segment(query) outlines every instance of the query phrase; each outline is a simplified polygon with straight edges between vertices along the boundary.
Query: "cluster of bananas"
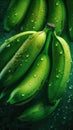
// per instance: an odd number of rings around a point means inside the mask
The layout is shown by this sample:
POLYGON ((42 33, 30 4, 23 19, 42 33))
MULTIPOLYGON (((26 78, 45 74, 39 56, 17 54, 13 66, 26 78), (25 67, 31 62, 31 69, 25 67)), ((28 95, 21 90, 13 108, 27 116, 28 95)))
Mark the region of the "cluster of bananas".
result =
POLYGON ((61 34, 65 27, 65 24, 67 24, 67 27, 66 27, 69 34, 69 38, 70 37, 72 41, 73 39, 73 1, 71 0, 22 0, 18 0, 18 3, 17 0, 11 0, 11 1, 7 10, 6 15, 4 19, 4 29, 7 31, 9 31, 15 28, 15 26, 19 26, 20 27, 20 31, 26 31, 33 30, 37 31, 42 30, 44 25, 45 25, 46 22, 54 23, 56 26, 56 31, 58 35, 62 35, 61 34), (68 19, 65 18, 68 17, 68 19), (66 22, 67 21, 69 22, 66 22))
MULTIPOLYGON (((37 121, 44 118, 54 111, 57 106, 58 105, 63 94, 66 88, 69 77, 71 66, 71 58, 70 49, 67 42, 60 36, 64 28, 65 23, 66 15, 64 4, 62 0, 50 0, 52 1, 44 0, 21 0, 23 1, 18 0, 18 3, 16 0, 12 0, 7 11, 7 13, 4 20, 4 30, 9 31, 21 22, 24 16, 25 16, 24 23, 21 28, 22 32, 13 36, 5 41, 0 47, 0 100, 3 100, 9 104, 15 105, 18 106, 28 106, 17 118, 22 121, 37 121), (46 21, 49 22, 45 26, 46 21), (30 9, 28 11, 28 9, 30 5, 30 9), (51 6, 52 4, 52 9, 50 8, 51 6), (28 104, 32 104, 33 105, 28 105, 28 104), (48 15, 48 19, 47 21, 47 17, 48 15), (52 24, 49 23, 54 23, 52 24)), ((73 35, 72 30, 68 29, 71 33, 72 39, 73 35)), ((73 6, 72 2, 69 1, 70 5, 71 3, 73 6)), ((71 20, 70 22, 70 27, 71 25, 71 20)))

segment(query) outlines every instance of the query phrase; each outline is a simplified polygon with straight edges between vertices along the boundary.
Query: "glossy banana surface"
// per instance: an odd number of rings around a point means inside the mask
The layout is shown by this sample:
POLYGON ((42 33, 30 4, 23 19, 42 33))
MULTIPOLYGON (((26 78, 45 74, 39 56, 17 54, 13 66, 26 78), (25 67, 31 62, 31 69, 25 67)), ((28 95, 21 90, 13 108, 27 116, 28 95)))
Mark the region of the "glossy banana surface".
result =
POLYGON ((56 32, 58 35, 62 35, 61 34, 64 28, 66 19, 66 10, 64 4, 62 0, 48 0, 48 9, 47 18, 48 20, 47 21, 51 23, 55 24, 56 28, 56 32))
POLYGON ((46 43, 45 48, 42 53, 38 56, 35 62, 31 67, 30 71, 28 71, 28 73, 22 82, 16 87, 15 88, 11 93, 9 98, 8 101, 10 104, 20 104, 20 102, 24 102, 25 103, 32 99, 41 89, 45 81, 49 74, 50 70, 50 59, 48 55, 49 43, 50 45, 51 39, 51 35, 52 31, 49 31, 48 34, 48 39, 46 43))
POLYGON ((10 31, 12 29, 22 21, 22 20, 25 16, 28 8, 31 0, 11 0, 8 8, 7 11, 6 15, 4 19, 4 28, 6 31, 10 31))
POLYGON ((42 29, 46 21, 47 7, 46 1, 44 0, 32 0, 31 3, 30 7, 27 13, 27 15, 23 22, 23 24, 21 28, 22 31, 34 30, 37 31, 42 29))
POLYGON ((44 103, 43 100, 40 101, 34 104, 29 108, 22 113, 18 118, 20 121, 25 122, 34 122, 39 121, 47 117, 55 110, 58 105, 60 101, 61 100, 56 101, 56 103, 52 106, 48 104, 50 103, 46 104, 44 103))
POLYGON ((28 37, 34 33, 36 32, 34 31, 28 31, 24 32, 17 34, 6 40, 5 41, 0 47, 0 72, 8 62, 13 56, 20 47, 25 41, 28 37))
POLYGON ((53 102, 60 98, 64 92, 66 88, 67 82, 69 78, 71 67, 71 56, 70 49, 66 41, 62 38, 56 35, 56 34, 55 32, 53 36, 52 51, 52 67, 50 76, 48 84, 48 97, 51 102, 53 102))

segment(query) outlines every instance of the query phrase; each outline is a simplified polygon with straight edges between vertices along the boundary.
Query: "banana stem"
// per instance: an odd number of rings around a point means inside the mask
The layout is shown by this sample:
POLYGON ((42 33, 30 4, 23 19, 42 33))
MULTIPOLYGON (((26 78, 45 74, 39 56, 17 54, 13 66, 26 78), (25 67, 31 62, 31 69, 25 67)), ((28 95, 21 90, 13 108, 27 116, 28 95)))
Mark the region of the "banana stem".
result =
POLYGON ((47 54, 48 54, 48 51, 51 40, 52 32, 48 32, 47 39, 46 40, 46 44, 44 49, 44 53, 47 54))
POLYGON ((54 33, 55 25, 53 24, 47 23, 46 27, 44 29, 46 32, 47 33, 48 31, 46 43, 44 50, 44 53, 48 54, 48 51, 49 47, 52 37, 52 33, 54 33))

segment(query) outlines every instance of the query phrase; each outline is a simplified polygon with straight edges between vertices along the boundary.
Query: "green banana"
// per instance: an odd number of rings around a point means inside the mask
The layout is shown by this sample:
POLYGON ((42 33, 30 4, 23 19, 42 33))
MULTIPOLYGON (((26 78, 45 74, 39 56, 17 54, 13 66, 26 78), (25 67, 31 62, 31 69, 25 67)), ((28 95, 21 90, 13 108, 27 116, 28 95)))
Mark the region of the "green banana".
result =
POLYGON ((34 31, 27 31, 25 32, 24 32, 17 34, 10 38, 6 40, 5 41, 0 47, 0 72, 3 68, 12 57, 15 53, 20 47, 27 38, 34 33, 36 32, 34 31))
POLYGON ((66 41, 62 38, 56 35, 55 31, 53 36, 52 51, 52 68, 50 76, 48 83, 48 95, 49 101, 54 102, 61 97, 64 92, 66 88, 67 80, 68 82, 71 66, 71 56, 69 47, 66 41))
POLYGON ((68 27, 69 35, 72 41, 73 39, 73 1, 71 0, 66 0, 65 2, 67 6, 68 18, 68 27))
POLYGON ((56 33, 59 35, 61 35, 62 31, 63 31, 66 19, 66 12, 64 4, 62 0, 48 0, 48 14, 46 15, 48 15, 47 19, 49 19, 47 21, 51 23, 55 24, 56 28, 56 33))
POLYGON ((58 105, 60 101, 61 100, 56 101, 56 103, 52 106, 48 104, 50 103, 46 104, 45 103, 42 99, 41 101, 39 101, 34 104, 30 107, 25 110, 18 118, 20 121, 29 122, 35 122, 43 119, 47 117, 55 110, 58 105))
POLYGON ((47 27, 42 31, 37 32, 32 35, 27 39, 25 41, 21 47, 19 48, 15 54, 6 65, 2 70, 0 74, 0 79, 1 79, 0 81, 2 88, 5 87, 9 86, 13 84, 19 80, 26 72, 29 68, 35 59, 42 49, 45 43, 48 30, 48 27, 47 27))
POLYGON ((4 28, 6 31, 10 31, 12 29, 22 21, 22 20, 25 16, 28 8, 31 0, 17 0, 19 1, 15 0, 11 0, 10 4, 7 11, 6 15, 4 19, 4 28))
POLYGON ((24 103, 25 103, 32 99, 40 90, 43 85, 45 81, 48 76, 50 69, 50 59, 48 55, 48 51, 49 45, 51 41, 51 37, 52 31, 49 31, 48 34, 47 42, 46 43, 45 48, 42 52, 37 58, 32 66, 32 67, 22 82, 16 87, 15 88, 11 93, 9 98, 7 102, 11 104, 16 104, 20 105, 22 101, 24 103))
POLYGON ((46 1, 44 0, 32 0, 30 8, 28 12, 27 11, 27 15, 23 22, 23 25, 21 27, 21 31, 33 30, 37 31, 42 29, 44 25, 46 17, 47 12, 47 8, 46 1))

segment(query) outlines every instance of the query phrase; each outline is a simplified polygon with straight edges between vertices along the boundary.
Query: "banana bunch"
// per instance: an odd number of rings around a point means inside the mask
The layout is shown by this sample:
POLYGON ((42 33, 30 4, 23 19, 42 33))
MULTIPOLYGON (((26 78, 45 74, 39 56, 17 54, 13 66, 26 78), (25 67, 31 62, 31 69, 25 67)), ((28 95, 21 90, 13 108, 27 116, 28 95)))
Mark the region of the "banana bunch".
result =
POLYGON ((10 31, 16 27, 17 26, 19 26, 19 30, 22 31, 30 31, 28 30, 38 31, 42 30, 45 25, 46 22, 52 23, 56 25, 56 33, 59 35, 61 35, 64 29, 68 30, 69 34, 71 40, 73 40, 73 14, 72 16, 73 12, 73 2, 70 0, 69 1, 63 0, 34 0, 36 1, 32 0, 33 1, 29 0, 20 0, 22 1, 18 0, 19 1, 15 0, 11 0, 9 4, 9 6, 6 12, 4 19, 4 30, 9 31, 10 31), (66 23, 68 24, 66 29, 65 27, 66 23), (67 20, 67 13, 68 15, 68 23, 67 20))
MULTIPOLYGON (((68 82, 71 66, 71 56, 69 47, 65 40, 61 37, 56 35, 56 34, 55 30, 52 34, 52 39, 53 39, 50 44, 52 44, 52 65, 49 76, 48 75, 47 81, 45 85, 45 90, 44 90, 46 94, 44 94, 42 95, 45 97, 41 97, 39 100, 39 101, 33 103, 35 104, 31 104, 33 105, 29 107, 20 114, 22 115, 19 115, 18 119, 21 121, 29 122, 31 121, 33 122, 38 121, 44 118, 52 113, 55 109, 59 103, 62 96, 65 90, 67 85, 67 80, 68 82), (48 97, 48 101, 47 103, 47 99, 48 97), (44 95, 48 95, 46 96, 44 95), (44 98, 46 97, 46 99, 44 98)), ((13 96, 13 93, 12 94, 13 96)))
MULTIPOLYGON (((14 55, 13 54, 10 54, 14 56, 10 57, 12 58, 6 57, 9 58, 5 61, 9 61, 4 65, 6 66, 2 67, 0 74, 1 86, 4 87, 4 88, 9 86, 17 82, 26 72, 34 61, 35 59, 38 55, 42 49, 45 43, 47 31, 48 29, 46 28, 42 31, 40 31, 35 33, 27 38, 19 48, 14 55)), ((1 50, 1 54, 3 54, 2 50, 3 51, 7 49, 4 49, 6 48, 2 49, 1 50)), ((6 44, 5 42, 1 48, 3 48, 4 44, 5 46, 6 44)), ((10 47, 10 49, 9 47, 10 51, 14 49, 10 47)), ((13 39, 12 43, 14 40, 14 38, 17 36, 13 37, 13 39)), ((14 47, 18 48, 17 45, 14 47)), ((9 54, 8 56, 10 56, 9 54)))
POLYGON ((14 36, 10 38, 3 43, 0 48, 0 52, 2 63, 0 73, 0 85, 1 83, 0 91, 1 89, 0 96, 0 100, 6 99, 4 101, 11 105, 22 106, 20 107, 25 106, 31 102, 31 101, 34 103, 20 114, 17 118, 22 121, 37 121, 42 119, 49 115, 55 110, 58 105, 63 94, 66 88, 67 81, 69 78, 70 71, 71 67, 71 56, 69 47, 66 41, 61 37, 57 35, 55 29, 55 25, 53 24, 48 23, 42 31, 28 31, 17 34, 14 36), (41 92, 42 97, 41 95, 39 99, 36 103, 35 101, 35 97, 36 99, 41 92), (7 52, 7 57, 4 57, 5 52, 6 54, 7 52), (42 94, 42 90, 44 91, 43 94, 42 94), (9 56, 8 54, 9 52, 10 54, 9 56))
POLYGON ((37 31, 42 29, 46 18, 47 10, 47 4, 45 0, 17 0, 19 1, 15 0, 11 0, 11 1, 7 10, 7 12, 4 19, 4 28, 7 32, 8 31, 12 30, 15 26, 20 25, 21 21, 23 24, 20 28, 20 30, 25 31, 29 30, 33 30, 37 31))
POLYGON ((16 1, 18 0, 11 0, 11 1, 7 10, 7 12, 4 19, 4 28, 6 31, 10 31, 11 30, 15 28, 13 27, 20 25, 20 31, 27 31, 32 30, 37 31, 42 30, 45 25, 46 22, 48 22, 52 23, 56 25, 56 30, 58 35, 60 35, 62 32, 63 31, 66 19, 66 10, 64 4, 65 3, 61 0, 34 0, 30 1, 32 0, 26 0, 28 1, 24 0, 20 1, 21 0, 16 1))
POLYGON ((66 88, 70 73, 71 67, 71 55, 69 46, 66 40, 62 37, 65 29, 67 26, 71 40, 73 40, 73 24, 72 22, 73 18, 72 16, 73 4, 71 1, 55 0, 21 0, 11 0, 4 19, 4 28, 6 31, 10 31, 16 27, 17 25, 19 29, 19 30, 24 32, 21 32, 15 35, 10 38, 5 40, 5 41, 0 47, 0 101, 2 101, 13 106, 20 107, 24 107, 24 111, 20 111, 19 116, 16 118, 21 121, 30 122, 34 122, 43 119, 49 115, 55 110, 59 103, 66 88), (66 19, 66 12, 68 8, 68 24, 65 28, 66 19), (71 9, 71 14, 70 11, 70 7, 71 9))

